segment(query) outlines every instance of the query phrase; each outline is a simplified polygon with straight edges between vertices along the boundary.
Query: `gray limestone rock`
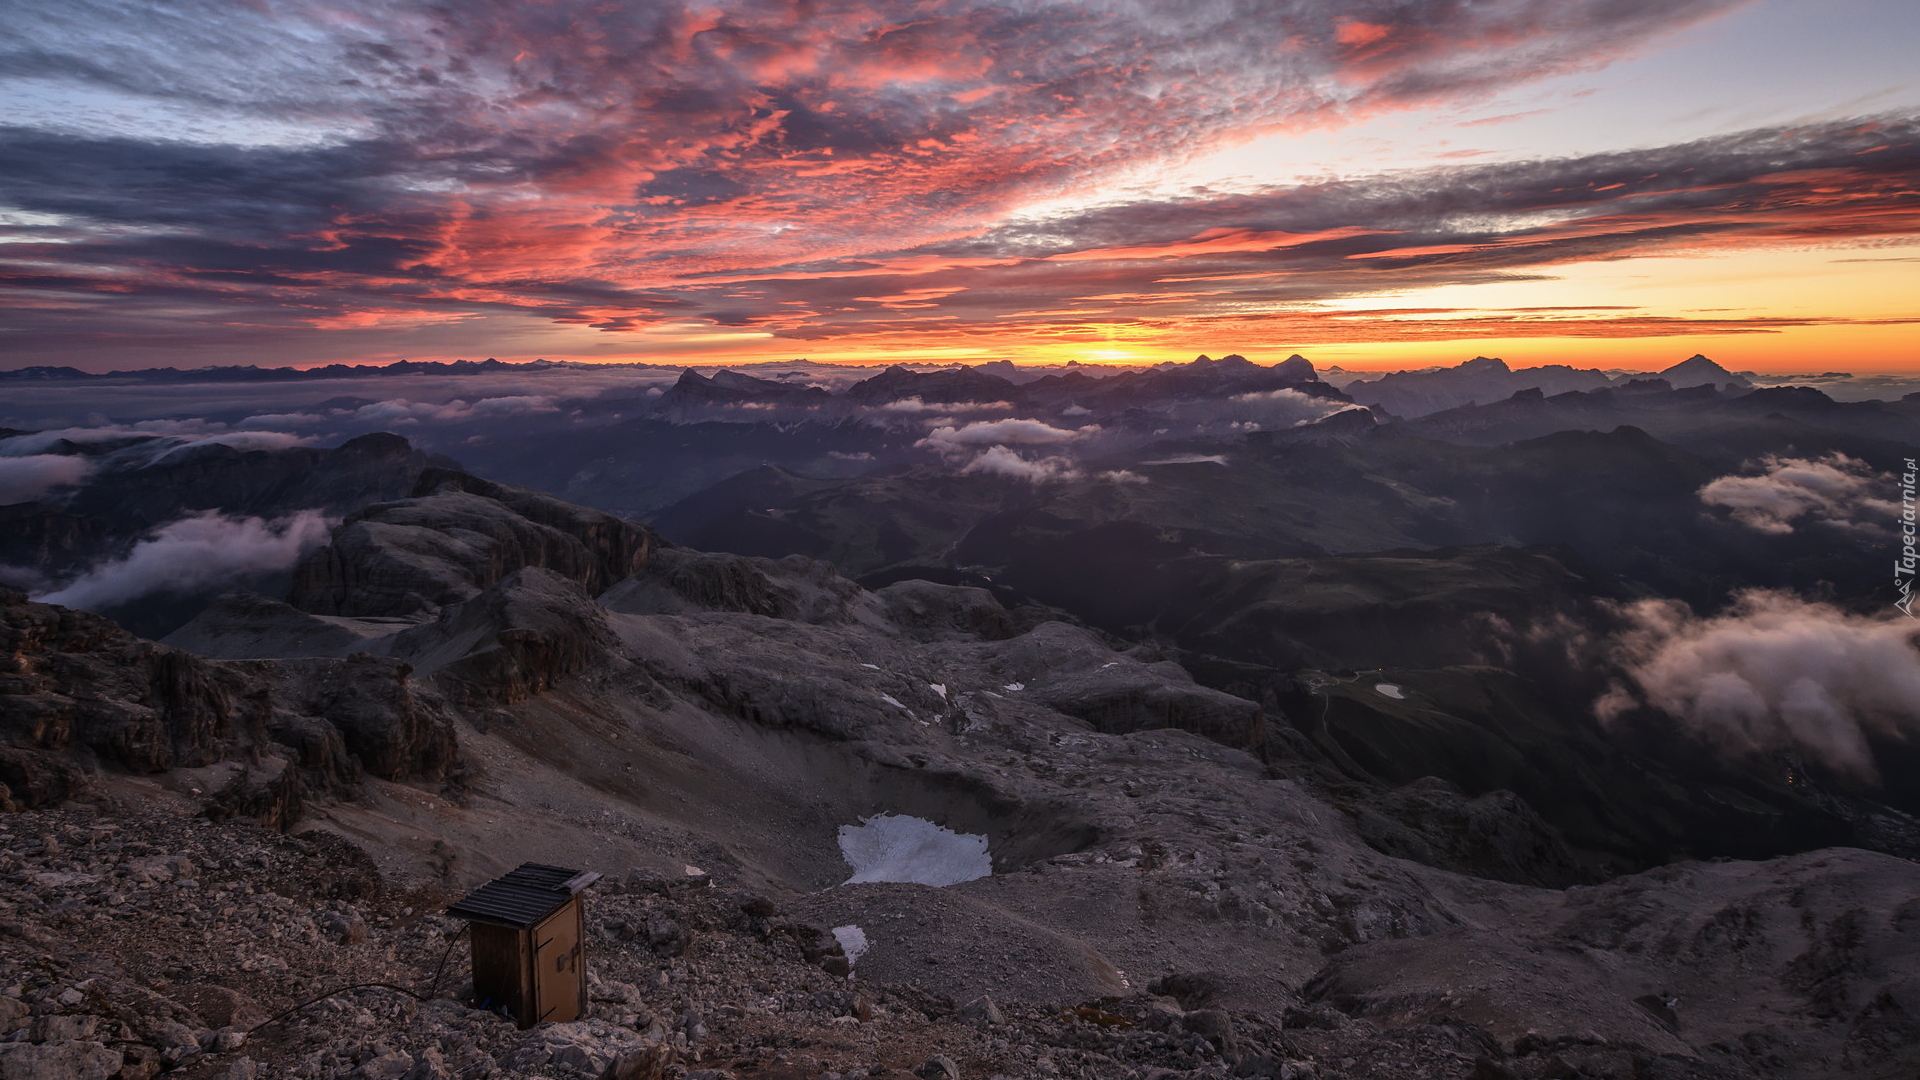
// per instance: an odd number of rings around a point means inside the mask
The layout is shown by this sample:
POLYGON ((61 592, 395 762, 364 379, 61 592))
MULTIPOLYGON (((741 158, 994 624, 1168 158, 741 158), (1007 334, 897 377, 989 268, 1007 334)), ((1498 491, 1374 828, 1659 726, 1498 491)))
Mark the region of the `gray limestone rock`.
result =
POLYGON ((372 505, 350 516, 335 532, 331 544, 297 567, 289 601, 295 608, 321 615, 365 617, 409 617, 466 600, 521 567, 543 567, 571 579, 595 595, 643 567, 659 541, 643 526, 534 491, 497 484, 451 470, 430 469, 423 473, 411 499, 372 505))

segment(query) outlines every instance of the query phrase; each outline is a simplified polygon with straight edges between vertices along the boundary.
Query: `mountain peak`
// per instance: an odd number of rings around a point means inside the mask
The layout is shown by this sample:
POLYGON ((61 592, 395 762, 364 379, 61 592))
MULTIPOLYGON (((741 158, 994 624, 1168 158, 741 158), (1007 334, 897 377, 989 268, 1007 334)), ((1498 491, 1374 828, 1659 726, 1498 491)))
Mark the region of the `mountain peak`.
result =
POLYGON ((1302 355, 1296 353, 1274 365, 1272 370, 1288 382, 1318 382, 1318 375, 1313 365, 1302 355))
POLYGON ((1675 373, 1709 372, 1725 376, 1732 375, 1729 371, 1703 354, 1694 355, 1660 373, 1663 375, 1675 373))
POLYGON ((1695 354, 1687 359, 1658 373, 1659 377, 1666 378, 1676 389, 1687 388, 1698 385, 1728 383, 1741 386, 1751 386, 1750 381, 1731 372, 1702 354, 1695 354))

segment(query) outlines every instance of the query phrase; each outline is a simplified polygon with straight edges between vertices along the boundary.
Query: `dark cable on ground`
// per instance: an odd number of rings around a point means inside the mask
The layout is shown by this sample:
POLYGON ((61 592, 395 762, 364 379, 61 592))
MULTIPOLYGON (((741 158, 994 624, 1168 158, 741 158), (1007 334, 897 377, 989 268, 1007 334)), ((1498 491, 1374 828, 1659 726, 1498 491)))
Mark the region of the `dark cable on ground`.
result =
POLYGON ((364 982, 337 987, 301 1002, 268 1019, 247 1029, 248 1034, 279 1022, 310 1006, 342 993, 359 989, 380 988, 404 994, 421 1002, 432 1000, 436 993, 447 962, 454 948, 468 930, 464 928, 450 938, 437 967, 432 981, 424 994, 394 984, 383 982, 364 982))
POLYGON ((468 924, 449 939, 448 945, 441 958, 427 992, 427 997, 431 998, 437 991, 442 974, 455 946, 470 930, 472 924, 468 924))

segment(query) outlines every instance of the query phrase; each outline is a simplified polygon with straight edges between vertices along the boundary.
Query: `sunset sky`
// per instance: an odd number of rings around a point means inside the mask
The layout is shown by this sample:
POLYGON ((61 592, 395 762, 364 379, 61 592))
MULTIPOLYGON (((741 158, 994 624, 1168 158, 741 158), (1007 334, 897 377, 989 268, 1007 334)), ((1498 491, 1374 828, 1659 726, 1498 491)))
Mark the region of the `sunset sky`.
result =
POLYGON ((1736 370, 1920 371, 1920 5, 1908 0, 1196 0, 1177 4, 1114 0, 732 2, 132 0, 0 1, 0 369, 39 364, 108 368, 498 357, 703 363, 755 360, 1149 362, 1236 351, 1269 363, 1297 350, 1326 365, 1407 367, 1497 354, 1514 363, 1657 369, 1701 351, 1736 370))

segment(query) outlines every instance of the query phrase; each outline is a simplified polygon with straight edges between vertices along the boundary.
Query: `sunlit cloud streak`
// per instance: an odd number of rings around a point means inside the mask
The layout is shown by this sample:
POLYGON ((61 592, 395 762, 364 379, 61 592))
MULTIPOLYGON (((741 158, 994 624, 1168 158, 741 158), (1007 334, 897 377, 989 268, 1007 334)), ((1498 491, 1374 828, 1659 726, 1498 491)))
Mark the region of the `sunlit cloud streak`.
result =
MULTIPOLYGON (((0 203, 12 350, 44 348, 58 336, 137 341, 199 333, 270 344, 297 333, 452 323, 499 312, 618 332, 676 324, 758 328, 799 338, 875 318, 882 328, 981 304, 927 278, 976 270, 1017 288, 1037 237, 1003 225, 1017 209, 1269 129, 1331 124, 1369 113, 1485 94, 1547 74, 1596 65, 1732 6, 1731 0, 1510 0, 1489 4, 1248 0, 1181 5, 1176 14, 1122 3, 981 4, 962 2, 655 4, 220 4, 190 8, 98 1, 15 10, 0 57, 0 203), (827 274, 860 290, 827 289, 813 308, 805 288, 827 274)), ((1206 224, 1144 241, 1198 262, 1266 257, 1273 230, 1303 256, 1328 244, 1367 243, 1352 220, 1271 230, 1204 213, 1206 224)), ((1143 244, 1137 236, 1053 251, 1041 279, 1089 281, 1143 244)), ((1116 274, 1116 295, 1138 275, 1116 274)))
POLYGON ((810 281, 784 275, 728 282, 736 297, 756 288, 764 298, 765 325, 798 339, 856 333, 928 331, 940 319, 942 335, 1029 329, 1036 334, 1068 334, 1118 326, 1296 324, 1303 339, 1326 340, 1545 334, 1612 336, 1761 332, 1819 320, 1800 315, 1750 317, 1676 316, 1613 306, 1472 310, 1394 306, 1328 306, 1325 301, 1448 284, 1488 283, 1546 276, 1565 264, 1649 255, 1732 251, 1773 246, 1899 242, 1920 233, 1920 123, 1910 116, 1787 131, 1755 131, 1678 146, 1571 159, 1425 170, 1223 196, 1124 204, 1048 221, 1010 225, 966 240, 899 254, 934 269, 857 285, 861 293, 919 288, 942 294, 907 314, 844 298, 851 289, 830 264, 814 264, 810 281), (781 307, 797 300, 814 314, 804 320, 782 317, 781 307))

